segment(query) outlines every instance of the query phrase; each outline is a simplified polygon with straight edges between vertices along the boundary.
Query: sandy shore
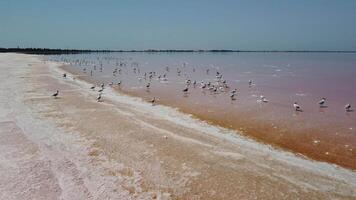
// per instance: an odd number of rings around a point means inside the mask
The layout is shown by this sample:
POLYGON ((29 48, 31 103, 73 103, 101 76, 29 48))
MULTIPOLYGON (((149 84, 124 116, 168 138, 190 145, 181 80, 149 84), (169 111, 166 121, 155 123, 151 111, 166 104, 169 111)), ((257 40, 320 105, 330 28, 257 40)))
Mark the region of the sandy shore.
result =
POLYGON ((96 102, 97 92, 88 90, 91 85, 70 76, 64 80, 61 76, 61 71, 56 63, 45 63, 37 56, 14 54, 0 54, 0 77, 2 81, 0 88, 0 199, 356 199, 356 172, 329 164, 310 160, 263 145, 240 136, 232 131, 209 125, 168 107, 151 105, 139 99, 119 94, 108 88, 104 91, 102 103, 96 102), (57 99, 51 98, 51 94, 58 89, 61 96, 57 99))

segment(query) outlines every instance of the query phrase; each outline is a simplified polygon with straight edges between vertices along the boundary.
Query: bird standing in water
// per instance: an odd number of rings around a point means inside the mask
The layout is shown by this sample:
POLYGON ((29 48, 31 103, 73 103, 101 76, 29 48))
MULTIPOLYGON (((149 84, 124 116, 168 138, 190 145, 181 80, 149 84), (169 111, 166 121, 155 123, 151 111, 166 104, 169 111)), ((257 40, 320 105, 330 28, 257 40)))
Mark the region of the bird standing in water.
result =
POLYGON ((293 105, 293 106, 296 112, 297 111, 301 111, 301 108, 297 102, 296 101, 293 105))
POLYGON ((352 111, 351 106, 351 104, 346 104, 345 107, 345 111, 347 112, 351 112, 352 111))
POLYGON ((230 96, 231 100, 236 100, 235 97, 235 93, 231 93, 230 96))
POLYGON ((181 90, 185 93, 189 92, 188 91, 188 86, 186 86, 185 89, 181 90))
POLYGON ((324 107, 326 103, 326 98, 322 98, 318 103, 320 107, 324 107))
POLYGON ((261 102, 267 103, 268 101, 265 96, 261 95, 260 98, 261 102))

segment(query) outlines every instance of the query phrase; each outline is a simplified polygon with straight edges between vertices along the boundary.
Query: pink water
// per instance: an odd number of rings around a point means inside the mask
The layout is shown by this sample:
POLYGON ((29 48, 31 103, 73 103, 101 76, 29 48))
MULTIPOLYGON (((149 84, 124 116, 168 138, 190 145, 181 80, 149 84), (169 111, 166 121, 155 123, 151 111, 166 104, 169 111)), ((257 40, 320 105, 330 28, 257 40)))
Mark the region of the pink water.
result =
POLYGON ((68 69, 97 84, 114 82, 114 87, 123 92, 149 100, 154 97, 158 98, 156 103, 172 106, 215 124, 238 130, 243 134, 250 136, 261 141, 303 154, 315 159, 336 163, 346 167, 356 169, 356 112, 346 112, 344 106, 348 103, 356 107, 356 54, 347 53, 203 53, 109 53, 105 54, 85 54, 50 56, 48 59, 65 62, 71 65, 68 69), (229 88, 219 89, 215 92, 211 90, 200 88, 200 82, 217 84, 217 71, 223 76, 218 86, 223 86, 221 82, 225 79, 229 88), (188 79, 198 82, 195 87, 191 83, 187 93, 182 92, 188 79), (292 105, 296 101, 302 108, 303 112, 295 112, 292 105), (317 102, 323 97, 327 99, 325 107, 320 108, 317 102), (230 95, 231 90, 237 88, 236 100, 231 100, 230 95), (266 96, 268 103, 260 102, 260 95, 266 96), (155 72, 150 81, 149 72, 155 72), (150 89, 146 88, 147 82, 151 84, 150 89), (253 84, 249 86, 249 80, 253 80, 253 84), (119 86, 115 85, 119 81, 123 83, 119 86), (162 78, 166 73, 166 81, 162 78), (113 73, 116 68, 117 72, 113 73))

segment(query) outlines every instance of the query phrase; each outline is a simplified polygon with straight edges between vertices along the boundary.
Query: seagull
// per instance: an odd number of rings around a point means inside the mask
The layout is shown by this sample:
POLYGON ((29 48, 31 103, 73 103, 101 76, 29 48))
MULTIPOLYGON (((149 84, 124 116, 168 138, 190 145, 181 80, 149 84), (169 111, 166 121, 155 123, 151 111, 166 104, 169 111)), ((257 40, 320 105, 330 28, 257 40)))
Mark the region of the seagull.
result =
POLYGON ((122 82, 120 81, 116 84, 119 86, 120 86, 122 82))
POLYGON ((100 102, 101 102, 102 97, 101 94, 100 92, 97 98, 97 101, 100 102))
POLYGON ((92 86, 90 89, 94 90, 95 88, 95 86, 92 86))
POLYGON ((320 107, 323 107, 324 106, 326 102, 326 98, 322 98, 318 103, 320 107))
POLYGON ((267 103, 268 101, 265 96, 261 95, 260 98, 262 102, 267 103))
POLYGON ((149 89, 150 87, 150 83, 147 83, 146 88, 149 89))
POLYGON ((63 75, 63 78, 66 78, 67 76, 67 74, 65 72, 63 75))
POLYGON ((231 93, 230 96, 231 100, 235 100, 235 93, 231 93))
POLYGON ((101 86, 101 88, 104 88, 104 83, 102 83, 101 86))
POLYGON ((346 104, 344 108, 345 108, 346 112, 348 112, 352 111, 351 108, 351 104, 346 104))
POLYGON ((55 98, 57 98, 58 94, 59 96, 59 91, 57 89, 56 94, 55 92, 52 96, 55 98))
POLYGON ((150 101, 152 104, 153 105, 154 105, 156 100, 154 96, 150 101))
POLYGON ((293 106, 296 112, 297 111, 301 111, 301 108, 297 102, 294 102, 293 106))
POLYGON ((99 93, 103 92, 104 88, 100 88, 102 89, 98 90, 99 93))
POLYGON ((188 87, 186 85, 186 88, 182 90, 182 91, 186 93, 187 91, 188 93, 188 87))
POLYGON ((249 80, 248 84, 249 82, 249 86, 252 86, 252 80, 249 80))

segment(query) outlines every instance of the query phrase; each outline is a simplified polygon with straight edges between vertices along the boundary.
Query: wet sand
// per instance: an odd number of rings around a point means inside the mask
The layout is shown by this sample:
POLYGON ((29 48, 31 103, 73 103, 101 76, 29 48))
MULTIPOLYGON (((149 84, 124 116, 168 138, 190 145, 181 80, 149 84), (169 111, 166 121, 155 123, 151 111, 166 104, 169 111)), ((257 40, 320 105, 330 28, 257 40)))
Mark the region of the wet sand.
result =
POLYGON ((42 62, 40 57, 20 54, 0 54, 1 80, 5 80, 0 86, 0 139, 0 199, 352 199, 356 198, 356 172, 326 163, 306 159, 251 140, 233 131, 208 124, 171 108, 159 105, 153 106, 142 100, 119 93, 110 88, 106 88, 103 94, 103 102, 96 102, 97 92, 87 89, 92 85, 70 75, 65 79, 61 78, 62 72, 57 63, 42 62), (55 99, 50 96, 58 89, 60 93, 59 98, 55 99))

